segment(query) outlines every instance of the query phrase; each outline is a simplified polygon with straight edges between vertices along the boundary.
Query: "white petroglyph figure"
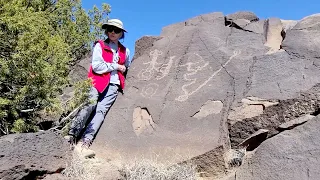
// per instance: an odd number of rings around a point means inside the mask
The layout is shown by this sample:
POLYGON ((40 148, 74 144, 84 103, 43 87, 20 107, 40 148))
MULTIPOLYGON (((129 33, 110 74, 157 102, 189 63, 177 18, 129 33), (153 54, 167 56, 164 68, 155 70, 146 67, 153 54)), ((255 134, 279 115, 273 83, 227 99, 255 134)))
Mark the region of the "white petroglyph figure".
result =
MULTIPOLYGON (((183 85, 182 88, 182 90, 184 94, 175 99, 179 101, 184 101, 188 99, 190 94, 189 91, 192 91, 193 88, 197 88, 196 87, 192 85, 195 84, 197 81, 197 77, 202 76, 206 77, 204 69, 209 65, 209 62, 206 62, 199 54, 195 53, 190 53, 192 54, 187 54, 187 63, 178 66, 181 67, 186 67, 188 73, 187 73, 183 75, 184 79, 189 83, 183 85), (204 75, 199 75, 202 73, 204 75)), ((198 90, 193 90, 196 91, 198 90)))
POLYGON ((159 80, 163 78, 168 75, 172 66, 175 56, 171 56, 173 57, 170 57, 169 62, 166 64, 162 64, 159 69, 156 77, 156 80, 159 80))
POLYGON ((151 61, 144 63, 142 63, 148 65, 146 69, 143 69, 139 72, 138 77, 141 80, 150 80, 155 74, 156 76, 155 80, 159 80, 163 78, 168 75, 172 66, 175 56, 170 57, 168 63, 159 63, 157 62, 158 58, 164 53, 161 51, 156 49, 150 52, 151 61))
MULTIPOLYGON (((156 81, 157 80, 160 80, 167 76, 169 73, 174 61, 175 56, 171 56, 169 59, 168 63, 159 63, 157 62, 158 58, 164 53, 161 51, 156 49, 150 52, 150 56, 151 60, 148 62, 142 64, 148 65, 146 69, 142 69, 139 73, 138 76, 139 80, 142 80, 147 81, 154 77, 156 81)), ((151 98, 157 91, 159 87, 159 84, 153 82, 145 86, 142 90, 140 94, 142 96, 146 98, 151 98)))
POLYGON ((142 94, 140 95, 146 98, 151 98, 157 91, 159 87, 159 85, 155 83, 151 83, 147 85, 142 89, 142 90, 140 94, 142 94))
POLYGON ((188 63, 179 66, 182 67, 187 66, 187 70, 189 73, 184 74, 184 79, 189 83, 182 85, 182 90, 184 94, 177 97, 175 100, 182 102, 185 101, 192 95, 198 91, 203 87, 219 73, 232 59, 241 54, 241 50, 235 50, 229 60, 222 64, 221 67, 217 70, 210 76, 204 81, 198 81, 196 77, 201 77, 199 78, 206 77, 206 76, 200 74, 203 73, 207 73, 208 71, 207 72, 203 71, 206 67, 210 68, 212 67, 208 66, 209 62, 206 62, 199 54, 193 53, 193 55, 189 56, 188 61, 188 63), (203 65, 201 67, 199 63, 203 65), (192 75, 195 78, 191 78, 192 75), (189 63, 189 59, 191 60, 189 63))
MULTIPOLYGON (((175 100, 180 101, 185 101, 192 95, 198 91, 204 86, 220 72, 234 57, 238 56, 242 52, 239 50, 235 50, 233 54, 228 61, 221 65, 221 67, 217 70, 203 82, 203 77, 207 77, 207 73, 212 67, 209 66, 209 62, 204 60, 199 54, 195 53, 190 53, 183 56, 179 59, 183 58, 186 59, 186 63, 178 66, 181 67, 186 67, 188 72, 182 76, 187 83, 182 86, 182 90, 183 94, 177 97, 175 100), (200 77, 201 81, 197 79, 200 77)), ((159 56, 164 55, 162 51, 156 49, 150 52, 151 61, 145 63, 143 64, 148 65, 146 69, 141 70, 138 75, 139 80, 149 81, 153 76, 155 80, 161 80, 168 75, 173 64, 175 56, 170 57, 167 63, 157 63, 159 56)), ((151 98, 158 90, 159 86, 156 82, 152 82, 144 87, 140 93, 143 97, 147 98, 151 98)))

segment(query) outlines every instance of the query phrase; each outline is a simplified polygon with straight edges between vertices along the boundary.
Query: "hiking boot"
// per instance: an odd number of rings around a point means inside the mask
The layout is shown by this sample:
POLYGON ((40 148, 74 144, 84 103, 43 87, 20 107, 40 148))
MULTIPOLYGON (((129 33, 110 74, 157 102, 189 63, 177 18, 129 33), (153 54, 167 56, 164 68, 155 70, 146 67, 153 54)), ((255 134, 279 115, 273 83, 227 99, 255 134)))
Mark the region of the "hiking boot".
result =
POLYGON ((66 142, 68 142, 70 146, 69 147, 70 150, 74 150, 74 146, 76 142, 76 140, 75 136, 71 135, 66 135, 68 136, 64 136, 64 139, 68 141, 66 142))
POLYGON ((95 152, 93 150, 89 149, 90 145, 91 145, 92 141, 88 139, 82 139, 75 147, 75 151, 80 155, 83 157, 87 158, 91 158, 95 156, 95 152))
POLYGON ((68 136, 64 136, 64 140, 65 138, 69 144, 74 145, 76 141, 76 140, 75 136, 71 135, 66 135, 68 136))

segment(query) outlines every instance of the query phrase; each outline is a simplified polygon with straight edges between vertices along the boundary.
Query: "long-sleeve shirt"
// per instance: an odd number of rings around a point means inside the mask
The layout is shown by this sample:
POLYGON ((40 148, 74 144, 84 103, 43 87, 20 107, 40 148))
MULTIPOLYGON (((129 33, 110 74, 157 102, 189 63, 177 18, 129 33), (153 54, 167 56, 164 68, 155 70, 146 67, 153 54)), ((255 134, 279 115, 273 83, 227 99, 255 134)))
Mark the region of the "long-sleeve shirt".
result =
MULTIPOLYGON (((105 62, 102 56, 102 49, 100 44, 98 42, 95 46, 93 51, 92 60, 92 67, 94 72, 98 74, 102 74, 108 72, 111 74, 110 83, 119 84, 120 84, 120 81, 118 75, 118 69, 119 65, 118 62, 119 58, 118 49, 118 45, 112 42, 111 41, 108 45, 111 49, 113 53, 113 62, 111 63, 105 62)), ((126 54, 125 65, 127 69, 130 67, 131 63, 130 57, 130 52, 128 48, 126 48, 126 54)))

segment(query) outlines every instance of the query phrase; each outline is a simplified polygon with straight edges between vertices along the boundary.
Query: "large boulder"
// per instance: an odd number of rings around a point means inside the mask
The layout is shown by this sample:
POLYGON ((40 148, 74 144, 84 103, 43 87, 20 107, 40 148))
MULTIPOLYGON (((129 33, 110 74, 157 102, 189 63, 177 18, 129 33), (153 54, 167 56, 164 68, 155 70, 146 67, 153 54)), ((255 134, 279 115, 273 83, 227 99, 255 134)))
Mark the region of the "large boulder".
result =
MULTIPOLYGON (((271 137, 283 130, 279 126, 283 124, 290 124, 294 121, 299 117, 298 119, 304 118, 306 114, 316 115, 319 113, 320 93, 320 84, 316 84, 315 86, 305 92, 297 93, 295 98, 283 100, 278 100, 278 103, 276 105, 263 108, 263 113, 259 114, 255 116, 229 121, 229 134, 232 147, 236 147, 247 138, 254 134, 257 130, 261 129, 265 129, 269 130, 268 137, 271 137)), ((252 106, 257 106, 253 104, 252 106)))
POLYGON ((182 161, 195 157, 202 160, 201 156, 207 156, 208 152, 221 147, 227 149, 229 143, 227 125, 227 119, 230 108, 237 105, 237 101, 241 101, 252 88, 247 83, 252 76, 253 65, 256 61, 256 56, 263 56, 270 49, 264 45, 265 41, 264 35, 225 26, 225 16, 221 13, 212 13, 199 16, 171 26, 165 27, 161 35, 162 39, 155 41, 151 49, 135 59, 128 74, 126 88, 123 95, 120 94, 110 111, 93 144, 92 148, 98 152, 98 156, 114 159, 120 158, 127 161, 141 157, 148 158, 160 156, 162 161, 177 162, 182 161))
POLYGON ((5 180, 35 179, 51 174, 59 173, 66 167, 66 163, 70 154, 69 153, 69 145, 63 140, 62 136, 50 131, 46 131, 48 132, 14 134, 0 137, 0 180, 5 180))
POLYGON ((266 41, 265 45, 269 47, 273 50, 279 50, 283 39, 282 34, 283 29, 283 25, 280 19, 278 18, 269 18, 266 22, 266 41))
POLYGON ((240 11, 238 12, 237 12, 227 15, 226 18, 232 20, 243 19, 251 21, 249 22, 254 21, 258 21, 259 19, 253 12, 245 11, 240 11))
POLYGON ((287 31, 285 40, 284 41, 282 45, 283 47, 291 56, 296 57, 302 60, 306 61, 310 61, 315 68, 319 68, 320 46, 320 24, 319 22, 320 18, 320 14, 316 14, 304 18, 295 25, 292 29, 287 31))
POLYGON ((255 16, 246 12, 226 18, 222 13, 216 12, 195 17, 185 21, 165 27, 160 35, 161 39, 150 37, 142 38, 140 44, 147 44, 146 48, 140 48, 139 53, 135 58, 128 74, 124 94, 119 94, 118 98, 109 112, 91 148, 97 152, 97 156, 116 161, 120 159, 124 162, 144 158, 151 158, 170 163, 182 162, 190 160, 199 166, 201 171, 205 171, 214 176, 219 176, 224 173, 228 165, 223 161, 223 154, 231 148, 235 148, 241 143, 260 129, 265 129, 268 134, 267 138, 277 135, 279 125, 290 121, 305 114, 315 115, 318 110, 320 81, 318 64, 319 50, 320 45, 316 38, 319 34, 317 23, 318 16, 308 17, 285 29, 284 21, 276 18, 260 21, 255 16), (243 24, 230 26, 230 20, 243 24), (212 167, 218 167, 212 171, 212 167))
MULTIPOLYGON (((194 18, 186 21, 184 26, 177 29, 175 25, 165 28, 163 38, 153 43, 152 48, 134 61, 128 75, 126 87, 124 95, 120 95, 109 112, 92 147, 102 156, 127 160, 134 159, 142 156, 146 158, 158 155, 162 156, 162 161, 177 162, 197 156, 227 143, 227 127, 221 126, 226 119, 225 114, 225 108, 228 104, 234 91, 231 85, 234 80, 225 67, 232 64, 236 61, 248 58, 248 54, 235 47, 228 49, 226 43, 241 43, 250 33, 238 31, 239 35, 233 37, 229 35, 232 30, 224 25, 224 17, 222 13, 205 14, 200 18, 194 18)), ((260 45, 252 43, 252 51, 261 51, 264 47, 262 43, 260 45)))
POLYGON ((319 62, 319 51, 316 49, 320 46, 320 42, 315 41, 316 34, 320 33, 320 29, 317 30, 312 24, 320 16, 314 15, 303 19, 295 26, 290 30, 287 31, 286 36, 282 44, 285 51, 279 51, 265 55, 255 57, 255 60, 250 70, 251 76, 246 83, 250 87, 246 96, 258 97, 264 99, 259 103, 255 102, 245 106, 243 102, 241 106, 247 108, 232 108, 229 116, 230 122, 229 129, 232 147, 236 146, 258 130, 266 128, 271 131, 269 136, 276 134, 279 125, 306 114, 316 114, 318 110, 318 105, 320 102, 320 98, 319 94, 320 90, 319 84, 320 80, 318 75, 320 70, 317 65, 319 62), (265 106, 265 100, 275 102, 276 106, 265 106), (249 115, 257 111, 256 116, 249 115), (247 116, 242 115, 244 111, 249 113, 245 113, 247 116), (302 26, 306 29, 299 30, 302 26), (235 116, 236 114, 244 117, 235 116), (314 28, 306 28, 312 26, 314 28), (258 112, 257 108, 260 108, 258 112))
POLYGON ((282 132, 274 137, 267 140, 260 145, 250 159, 249 159, 237 170, 236 175, 237 180, 279 180, 300 180, 304 179, 313 180, 318 180, 320 176, 320 130, 319 132, 320 124, 320 116, 315 117, 304 124, 292 130, 282 132))

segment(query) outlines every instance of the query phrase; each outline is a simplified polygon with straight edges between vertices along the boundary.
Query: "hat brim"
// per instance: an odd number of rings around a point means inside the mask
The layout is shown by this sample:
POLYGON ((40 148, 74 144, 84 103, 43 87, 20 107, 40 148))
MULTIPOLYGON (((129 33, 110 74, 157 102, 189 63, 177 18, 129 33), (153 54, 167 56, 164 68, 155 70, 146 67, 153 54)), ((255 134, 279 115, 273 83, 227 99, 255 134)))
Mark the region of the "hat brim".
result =
POLYGON ((126 30, 117 26, 113 24, 110 24, 106 23, 102 25, 102 29, 107 29, 108 26, 113 26, 123 30, 124 32, 128 32, 126 30))

